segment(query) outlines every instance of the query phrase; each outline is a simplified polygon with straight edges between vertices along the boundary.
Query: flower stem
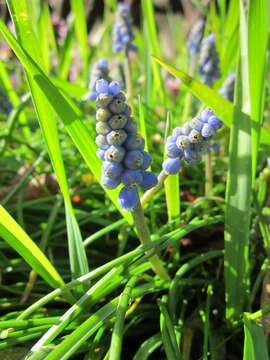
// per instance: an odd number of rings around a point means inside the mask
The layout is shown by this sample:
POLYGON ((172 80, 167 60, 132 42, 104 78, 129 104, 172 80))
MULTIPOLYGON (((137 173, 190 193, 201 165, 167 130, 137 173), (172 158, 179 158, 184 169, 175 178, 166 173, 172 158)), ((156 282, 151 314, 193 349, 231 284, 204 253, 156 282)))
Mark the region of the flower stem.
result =
POLYGON ((158 176, 158 181, 157 185, 152 188, 144 193, 140 200, 141 201, 141 205, 144 206, 153 196, 163 185, 164 182, 168 175, 168 174, 165 173, 163 169, 158 176))
MULTIPOLYGON (((145 221, 145 218, 142 209, 141 203, 139 202, 132 212, 133 217, 135 226, 140 240, 143 245, 151 242, 150 233, 145 221)), ((161 259, 156 255, 154 255, 149 258, 153 271, 163 280, 169 280, 170 278, 162 263, 161 259)))
POLYGON ((213 184, 213 179, 212 162, 212 157, 210 152, 207 152, 205 155, 205 196, 209 196, 209 194, 211 191, 213 184))

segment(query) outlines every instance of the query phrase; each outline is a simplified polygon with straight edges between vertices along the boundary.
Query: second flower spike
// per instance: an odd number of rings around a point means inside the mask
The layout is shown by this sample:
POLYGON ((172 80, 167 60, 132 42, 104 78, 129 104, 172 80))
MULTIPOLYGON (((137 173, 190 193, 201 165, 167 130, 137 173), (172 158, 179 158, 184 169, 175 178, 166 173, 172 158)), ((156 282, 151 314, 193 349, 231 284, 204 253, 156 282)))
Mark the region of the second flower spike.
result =
POLYGON ((166 174, 175 174, 179 172, 181 166, 180 161, 182 159, 189 165, 197 165, 201 160, 201 154, 203 150, 207 150, 209 145, 209 140, 214 136, 216 132, 222 125, 221 120, 216 117, 213 111, 207 108, 203 110, 200 114, 185 124, 181 127, 177 127, 173 130, 172 135, 168 137, 165 146, 167 158, 163 163, 163 169, 166 174))

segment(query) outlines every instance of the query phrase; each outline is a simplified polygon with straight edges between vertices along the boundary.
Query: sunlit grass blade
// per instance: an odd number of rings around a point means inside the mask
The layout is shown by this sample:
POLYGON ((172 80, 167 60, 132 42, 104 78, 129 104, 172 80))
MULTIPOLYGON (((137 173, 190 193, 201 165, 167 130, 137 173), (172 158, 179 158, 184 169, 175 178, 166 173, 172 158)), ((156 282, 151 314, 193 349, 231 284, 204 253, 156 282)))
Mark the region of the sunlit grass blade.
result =
POLYGON ((89 69, 88 70, 89 49, 88 41, 87 26, 87 15, 85 7, 85 1, 83 0, 71 0, 71 8, 73 13, 76 36, 78 41, 82 59, 83 69, 84 80, 87 81, 88 79, 88 75, 89 69))
MULTIPOLYGON (((160 48, 154 12, 154 6, 152 1, 143 1, 142 4, 143 18, 145 19, 148 36, 149 45, 150 51, 147 53, 154 53, 161 57, 161 52, 160 48)), ((158 65, 152 62, 153 80, 152 94, 158 94, 161 101, 164 105, 165 99, 165 94, 163 81, 161 75, 157 66, 158 65)))
MULTIPOLYGON (((33 101, 38 118, 49 153, 53 167, 57 177, 61 191, 63 195, 66 204, 69 208, 70 212, 73 213, 72 203, 70 198, 68 185, 64 167, 60 144, 58 138, 58 131, 56 121, 56 114, 52 107, 35 81, 31 76, 27 68, 25 69, 27 78, 33 101)), ((18 2, 12 0, 8 0, 8 4, 9 8, 19 41, 25 50, 32 53, 35 61, 44 69, 45 65, 42 56, 42 52, 38 41, 33 29, 30 5, 26 0, 18 2)), ((76 245, 70 245, 70 248, 76 248, 80 247, 80 258, 74 263, 79 266, 75 268, 71 268, 72 273, 78 276, 84 274, 86 269, 88 269, 88 264, 82 240, 79 244, 79 238, 68 238, 72 241, 77 241, 76 245)), ((75 253, 70 253, 70 265, 74 264, 73 258, 79 254, 75 253)), ((3 28, 7 31, 3 23, 3 28)), ((75 222, 75 217, 73 219, 75 222)))
MULTIPOLYGON (((2 21, 0 23, 0 30, 27 71, 31 78, 42 92, 48 102, 59 116, 77 148, 83 157, 86 163, 95 176, 100 182, 101 176, 101 163, 96 154, 96 146, 90 134, 82 120, 83 116, 78 107, 71 100, 66 97, 53 85, 49 79, 40 68, 33 60, 20 46, 15 39, 6 28, 2 21)), ((111 191, 105 189, 105 191, 128 222, 132 222, 130 214, 121 209, 118 203, 118 191, 116 190, 111 191)))
POLYGON ((78 224, 74 215, 70 210, 69 206, 65 206, 67 231, 68 243, 70 257, 71 269, 73 271, 72 278, 76 278, 83 274, 85 274, 89 271, 87 262, 85 254, 84 246, 80 246, 83 242, 81 233, 78 224))
POLYGON ((245 336, 244 341, 243 360, 268 360, 269 356, 267 346, 267 340, 263 331, 263 327, 254 321, 250 320, 244 316, 244 332, 245 336))
MULTIPOLYGON (((167 177, 164 183, 166 199, 167 209, 168 218, 169 222, 174 219, 178 217, 180 213, 180 201, 179 180, 179 174, 174 174, 176 175, 171 175, 167 177)), ((166 139, 170 134, 172 129, 171 123, 172 123, 171 119, 171 115, 168 111, 167 117, 167 121, 165 137, 166 138, 164 140, 166 144, 166 139)), ((164 152, 164 157, 166 156, 164 152)))
POLYGON ((75 39, 75 35, 74 22, 72 21, 68 23, 68 31, 63 45, 60 53, 59 62, 59 78, 66 80, 67 80, 72 60, 72 52, 74 44, 75 39))
POLYGON ((268 0, 254 0, 249 2, 248 11, 248 32, 246 41, 247 41, 249 81, 250 101, 250 113, 251 117, 254 122, 252 129, 252 155, 253 181, 256 174, 256 169, 261 128, 263 117, 265 95, 266 66, 267 58, 267 51, 269 32, 269 20, 270 16, 269 13, 270 9, 268 0))
MULTIPOLYGON (((168 64, 155 56, 153 56, 154 60, 158 62, 162 66, 166 68, 169 72, 181 80, 183 85, 187 87, 197 98, 203 102, 208 106, 214 110, 218 117, 229 127, 231 126, 234 117, 235 107, 232 103, 228 101, 212 89, 193 78, 181 70, 177 69, 173 66, 168 64)), ((270 146, 270 131, 262 127, 261 132, 260 143, 270 146)), ((240 111, 241 116, 248 118, 249 116, 240 111)))
POLYGON ((123 339, 124 325, 125 317, 128 307, 133 288, 138 278, 137 276, 133 276, 128 282, 125 287, 123 293, 119 296, 119 301, 116 312, 116 319, 113 330, 110 348, 110 353, 109 360, 117 360, 121 358, 122 343, 123 339))
POLYGON ((3 61, 0 61, 0 82, 3 88, 6 92, 6 94, 13 106, 16 107, 19 103, 20 101, 18 96, 16 92, 13 87, 11 82, 7 71, 5 65, 3 61))
POLYGON ((161 336, 163 344, 167 358, 173 360, 173 359, 177 360, 181 359, 181 353, 180 355, 179 345, 177 341, 175 330, 171 319, 166 306, 165 304, 165 300, 162 299, 159 303, 160 311, 160 322, 161 336))
POLYGON ((145 141, 145 151, 149 152, 148 145, 148 140, 146 126, 145 114, 143 106, 141 100, 140 96, 138 99, 138 103, 139 119, 139 125, 140 133, 144 139, 145 141))
MULTIPOLYGON (((77 349, 81 347, 92 334, 99 329, 99 327, 103 325, 105 321, 109 319, 115 312, 117 305, 117 298, 108 303, 102 307, 92 315, 85 321, 74 331, 70 335, 66 336, 64 340, 45 358, 48 360, 57 360, 59 359, 64 360, 68 359, 75 353, 77 349)), ((32 358, 30 356, 29 360, 32 358)))
POLYGON ((248 302, 249 288, 249 249, 250 227, 251 200, 252 190, 252 154, 251 131, 251 121, 241 115, 241 110, 249 111, 248 70, 245 54, 245 43, 246 27, 245 16, 241 7, 241 56, 239 62, 238 76, 236 81, 235 110, 230 136, 229 157, 229 164, 227 180, 226 193, 225 226, 225 256, 224 260, 225 272, 226 302, 226 315, 227 319, 234 320, 238 319, 248 302))
MULTIPOLYGON (((14 107, 18 107, 20 104, 20 99, 15 90, 13 86, 9 77, 9 75, 5 66, 4 62, 0 61, 0 82, 3 88, 6 92, 7 96, 13 106, 14 107)), ((30 132, 28 127, 24 125, 23 129, 23 133, 26 139, 30 139, 30 132)), ((26 119, 25 113, 21 113, 23 114, 20 114, 20 119, 22 124, 25 125, 26 119)))
POLYGON ((206 300, 205 309, 201 312, 204 325, 204 332, 203 351, 203 359, 207 359, 208 355, 209 344, 210 332, 210 312, 211 298, 213 294, 213 288, 212 284, 209 284, 207 288, 207 296, 206 300))
POLYGON ((58 51, 55 38, 48 5, 47 1, 40 1, 40 7, 38 23, 39 36, 41 44, 45 68, 48 73, 51 69, 51 56, 54 55, 54 59, 58 59, 58 51))
POLYGON ((228 6, 228 11, 225 22, 220 58, 221 69, 222 71, 222 75, 226 76, 228 73, 228 71, 234 69, 237 62, 237 57, 239 42, 239 0, 231 0, 228 6))
POLYGON ((114 290, 118 287, 123 278, 118 275, 123 269, 123 267, 119 267, 118 269, 114 268, 109 272, 101 279, 97 282, 89 289, 84 293, 82 297, 61 316, 55 325, 52 326, 33 347, 32 350, 35 352, 40 349, 44 346, 49 345, 57 336, 61 334, 71 321, 75 320, 86 308, 88 309, 101 299, 103 297, 114 290))
POLYGON ((0 236, 13 248, 17 251, 32 268, 34 270, 50 285, 55 288, 56 288, 65 284, 57 271, 44 254, 38 247, 1 205, 0 206, 0 236))
POLYGON ((133 359, 134 360, 147 360, 156 349, 162 345, 162 342, 160 333, 159 333, 152 336, 143 342, 137 351, 133 359))
POLYGON ((54 76, 50 76, 50 79, 53 84, 58 88, 62 90, 68 96, 73 98, 73 97, 77 99, 83 97, 88 91, 88 89, 76 83, 70 83, 72 82, 66 80, 60 79, 54 76))

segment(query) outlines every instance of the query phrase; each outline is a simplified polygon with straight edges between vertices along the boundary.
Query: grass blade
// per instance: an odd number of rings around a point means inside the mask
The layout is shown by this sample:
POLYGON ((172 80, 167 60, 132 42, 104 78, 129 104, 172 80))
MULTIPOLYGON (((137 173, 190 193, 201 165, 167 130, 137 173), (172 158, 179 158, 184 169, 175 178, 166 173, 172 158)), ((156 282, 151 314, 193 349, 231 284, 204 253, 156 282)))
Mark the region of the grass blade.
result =
POLYGON ((254 122, 252 130, 252 155, 253 177, 253 181, 256 174, 256 168, 260 135, 260 131, 263 119, 265 84, 266 74, 267 51, 269 31, 268 32, 269 18, 269 7, 267 0, 253 0, 248 3, 248 32, 247 36, 248 56, 249 85, 250 97, 250 114, 254 122))
POLYGON ((140 95, 138 98, 139 120, 139 125, 140 133, 144 139, 145 141, 145 151, 147 152, 149 151, 148 144, 148 140, 146 127, 145 114, 143 106, 141 100, 140 95))
MULTIPOLYGON (((171 175, 167 177, 164 183, 165 192, 166 198, 167 210, 168 218, 169 222, 176 218, 180 215, 180 201, 179 180, 179 174, 174 174, 176 175, 171 175)), ((171 131, 171 123, 172 123, 170 118, 171 116, 169 112, 168 111, 167 118, 167 123, 165 137, 165 141, 167 140, 166 139, 169 135, 171 131)), ((164 152, 164 156, 165 158, 165 154, 164 152)))
POLYGON ((264 334, 263 327, 254 321, 250 320, 246 317, 244 317, 244 332, 245 336, 244 343, 244 349, 243 360, 268 360, 269 358, 267 346, 266 338, 264 334))
POLYGON ((82 236, 80 231, 79 226, 74 215, 70 210, 69 206, 65 206, 66 218, 67 233, 68 239, 69 254, 71 254, 70 259, 71 270, 74 270, 74 273, 72 273, 72 278, 76 278, 81 275, 85 274, 89 271, 87 261, 85 261, 85 252, 81 245, 83 242, 82 236), (80 271, 77 270, 80 269, 80 271))
POLYGON ((32 268, 34 270, 41 276, 42 276, 47 283, 55 288, 65 285, 62 279, 54 267, 43 253, 38 247, 2 206, 0 204, 0 236, 13 248, 19 253, 32 268))
MULTIPOLYGON (((85 321, 74 331, 69 335, 45 358, 48 360, 59 360, 57 359, 65 360, 71 357, 81 345, 85 343, 88 338, 96 331, 97 331, 99 327, 103 325, 105 321, 111 317, 114 313, 116 309, 117 305, 117 298, 102 307, 92 315, 85 321)), ((29 360, 32 358, 30 356, 29 360)))
POLYGON ((44 61, 45 68, 48 73, 51 69, 51 50, 53 50, 54 59, 58 59, 58 52, 52 24, 48 4, 46 1, 41 1, 40 3, 39 20, 38 18, 39 36, 40 40, 42 49, 42 53, 44 61))
MULTIPOLYGON (((143 17, 146 22, 146 28, 148 33, 149 45, 149 52, 157 54, 159 56, 161 56, 161 53, 159 45, 159 41, 157 33, 157 29, 155 20, 154 11, 154 6, 152 1, 143 1, 142 4, 143 17)), ((153 80, 153 85, 154 93, 157 93, 162 103, 164 103, 165 99, 165 94, 163 82, 160 73, 156 64, 152 62, 153 80)))
POLYGON ((86 21, 87 19, 87 15, 86 11, 84 7, 84 0, 71 0, 71 8, 74 16, 74 20, 75 30, 80 49, 82 59, 83 69, 84 80, 87 81, 88 79, 88 71, 89 47, 88 42, 87 25, 86 21))
POLYGON ((221 55, 220 59, 222 74, 228 74, 229 70, 234 67, 235 63, 237 63, 237 56, 239 44, 239 4, 238 0, 232 0, 229 5, 228 12, 225 23, 223 39, 223 45, 221 49, 221 55))
POLYGON ((59 65, 59 77, 64 80, 68 78, 70 67, 72 60, 72 51, 74 44, 75 37, 75 33, 73 21, 69 23, 69 27, 60 56, 59 65))
POLYGON ((249 95, 247 86, 248 78, 248 72, 247 63, 245 60, 245 43, 244 38, 246 31, 245 17, 241 10, 241 57, 239 61, 239 66, 238 75, 236 83, 235 115, 231 129, 229 152, 229 166, 227 179, 226 196, 225 223, 225 255, 224 259, 225 271, 226 301, 226 315, 227 319, 234 320, 239 318, 248 301, 249 283, 249 237, 252 185, 252 156, 251 129, 251 122, 243 117, 240 110, 247 111, 249 106, 249 95))
POLYGON ((147 360, 156 349, 162 345, 162 342, 160 333, 159 333, 152 336, 143 342, 136 353, 133 359, 134 360, 147 360))
POLYGON ((14 107, 15 107, 19 104, 20 100, 16 92, 13 88, 11 81, 10 81, 8 73, 5 67, 5 65, 3 61, 0 61, 0 81, 5 91, 7 96, 14 107))
POLYGON ((161 334, 162 340, 167 358, 170 359, 180 360, 181 359, 181 355, 179 350, 179 346, 177 342, 175 331, 169 314, 166 306, 164 302, 166 300, 162 300, 159 302, 160 312, 160 324, 161 334))
POLYGON ((121 358, 122 341, 123 335, 123 330, 126 312, 128 307, 133 288, 134 288, 135 284, 138 278, 135 274, 128 282, 124 289, 124 290, 120 296, 119 301, 116 312, 116 319, 113 330, 112 335, 110 347, 110 353, 109 360, 117 360, 121 358))

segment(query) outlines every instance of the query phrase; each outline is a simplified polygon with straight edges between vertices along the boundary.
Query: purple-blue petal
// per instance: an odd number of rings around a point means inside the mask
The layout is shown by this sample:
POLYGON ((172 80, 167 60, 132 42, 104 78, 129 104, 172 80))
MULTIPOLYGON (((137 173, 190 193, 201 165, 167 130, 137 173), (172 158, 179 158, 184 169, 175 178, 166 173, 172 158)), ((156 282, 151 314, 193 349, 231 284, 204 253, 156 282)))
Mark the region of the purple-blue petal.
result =
POLYGON ((142 182, 140 183, 140 187, 144 190, 148 190, 155 186, 156 185, 158 181, 157 177, 153 172, 145 171, 144 171, 142 175, 142 182))
POLYGON ((168 174, 177 174, 180 170, 181 166, 179 158, 171 159, 169 158, 164 161, 162 167, 163 165, 163 170, 168 174))
POLYGON ((130 187, 123 187, 120 192, 118 198, 119 205, 125 210, 128 211, 132 211, 139 202, 139 196, 136 188, 134 187, 128 188, 130 187))

